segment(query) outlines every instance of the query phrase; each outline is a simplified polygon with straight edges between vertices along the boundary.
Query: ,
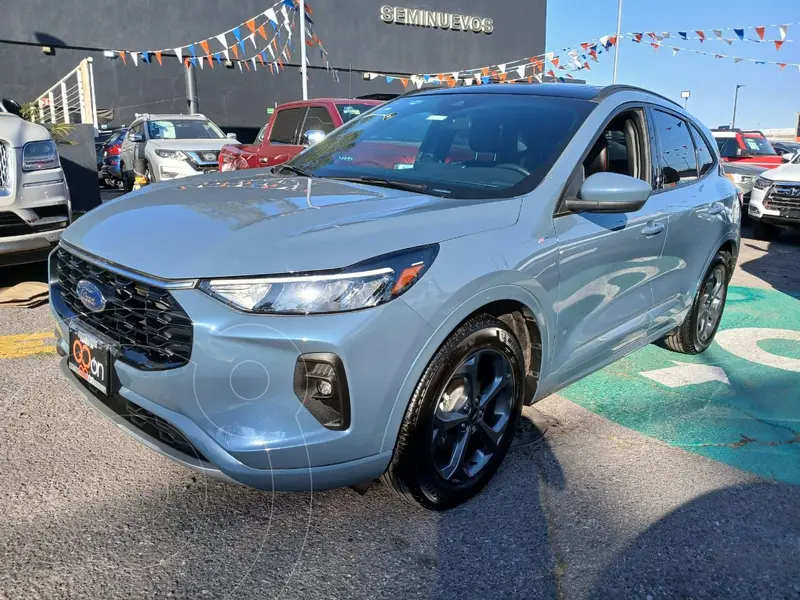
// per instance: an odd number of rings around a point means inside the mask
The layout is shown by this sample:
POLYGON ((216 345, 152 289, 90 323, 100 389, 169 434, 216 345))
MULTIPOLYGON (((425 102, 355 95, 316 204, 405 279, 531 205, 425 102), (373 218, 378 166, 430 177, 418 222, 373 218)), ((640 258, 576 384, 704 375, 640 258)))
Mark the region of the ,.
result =
POLYGON ((200 473, 269 490, 309 490, 361 484, 380 478, 401 497, 430 509, 443 510, 468 500, 486 485, 506 455, 522 408, 658 339, 678 353, 697 354, 710 347, 719 324, 739 246, 740 208, 735 185, 724 175, 712 134, 670 100, 638 88, 546 84, 424 90, 399 97, 348 122, 273 171, 223 173, 154 186, 94 210, 68 228, 50 262, 51 297, 64 373, 90 403, 147 446, 200 473), (100 291, 107 304, 99 311, 87 309, 76 287, 84 279, 83 296, 100 291), (91 357, 101 366, 95 378, 85 348, 91 342, 91 357), (67 347, 77 339, 80 365, 67 347))

